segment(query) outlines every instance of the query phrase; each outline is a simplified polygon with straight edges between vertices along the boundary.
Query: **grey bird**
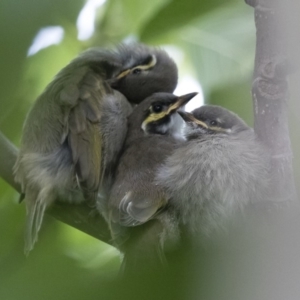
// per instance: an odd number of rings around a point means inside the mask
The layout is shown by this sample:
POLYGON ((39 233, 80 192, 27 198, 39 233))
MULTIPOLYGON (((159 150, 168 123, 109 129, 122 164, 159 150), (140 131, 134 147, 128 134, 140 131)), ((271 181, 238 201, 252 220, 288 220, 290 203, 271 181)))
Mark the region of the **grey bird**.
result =
POLYGON ((173 92, 177 83, 177 68, 173 60, 162 50, 138 44, 120 45, 116 50, 106 50, 99 48, 87 50, 60 71, 37 99, 28 115, 24 125, 19 155, 14 169, 16 181, 21 183, 27 210, 27 219, 25 237, 25 252, 29 253, 37 239, 45 211, 57 198, 74 203, 82 202, 84 198, 94 202, 100 187, 108 185, 125 138, 127 130, 127 117, 132 111, 131 103, 138 103, 155 92, 173 92))
POLYGON ((162 244, 166 240, 165 234, 176 235, 176 228, 169 227, 170 220, 172 216, 164 213, 169 199, 163 188, 154 181, 158 169, 177 146, 184 142, 183 130, 185 123, 176 111, 194 97, 198 93, 192 93, 178 97, 172 94, 158 93, 149 97, 136 107, 128 119, 128 131, 122 155, 116 171, 116 175, 107 206, 106 213, 115 244, 125 255, 123 264, 134 270, 141 260, 140 268, 144 267, 148 262, 155 263, 150 257, 158 258, 156 262, 160 264, 162 244), (168 232, 164 230, 167 226, 168 232))
POLYGON ((157 181, 166 189, 169 199, 169 209, 174 210, 177 217, 177 222, 182 225, 188 233, 198 237, 209 238, 215 233, 223 230, 224 226, 236 213, 244 208, 248 203, 262 200, 267 194, 270 181, 270 173, 268 153, 258 140, 252 128, 248 127, 242 119, 232 112, 219 106, 207 105, 194 110, 192 114, 179 112, 188 124, 186 132, 187 142, 183 144, 170 155, 158 172, 157 181))

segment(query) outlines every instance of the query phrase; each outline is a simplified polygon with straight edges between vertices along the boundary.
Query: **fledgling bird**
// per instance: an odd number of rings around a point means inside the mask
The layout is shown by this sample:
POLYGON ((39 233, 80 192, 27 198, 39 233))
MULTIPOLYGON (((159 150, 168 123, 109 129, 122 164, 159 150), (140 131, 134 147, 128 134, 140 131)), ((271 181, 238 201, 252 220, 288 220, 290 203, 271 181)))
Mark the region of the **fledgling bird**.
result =
POLYGON ((172 234, 177 229, 169 227, 170 219, 174 216, 164 213, 169 199, 163 188, 154 181, 158 169, 177 146, 184 142, 183 129, 185 123, 181 117, 177 114, 177 110, 184 105, 198 93, 193 93, 178 97, 172 94, 158 93, 149 97, 136 107, 128 119, 128 131, 122 155, 118 164, 116 175, 107 206, 106 217, 109 223, 114 241, 117 247, 124 252, 124 262, 130 268, 134 270, 140 260, 144 262, 138 267, 145 266, 146 262, 156 263, 150 259, 158 255, 159 259, 165 238, 164 234, 172 234), (164 230, 168 226, 168 233, 164 230))
POLYGON ((205 105, 193 111, 192 114, 179 112, 188 124, 186 132, 187 142, 183 144, 171 154, 158 172, 157 181, 165 188, 170 199, 168 206, 176 212, 179 224, 183 225, 187 232, 204 237, 210 237, 212 233, 221 228, 237 211, 241 210, 252 201, 259 201, 266 197, 269 184, 269 158, 266 150, 257 139, 252 128, 248 127, 244 121, 235 114, 222 107, 210 105, 205 105))
POLYGON ((16 181, 21 183, 27 210, 27 220, 25 232, 25 253, 29 252, 37 240, 38 232, 41 226, 45 210, 58 198, 73 203, 78 203, 85 198, 93 202, 100 187, 110 184, 110 176, 113 172, 127 132, 127 116, 133 111, 129 103, 138 103, 155 92, 173 92, 177 83, 177 68, 173 60, 162 50, 138 44, 120 45, 116 50, 106 50, 99 48, 88 50, 77 57, 58 73, 54 79, 37 99, 28 115, 24 125, 19 155, 14 169, 16 181))

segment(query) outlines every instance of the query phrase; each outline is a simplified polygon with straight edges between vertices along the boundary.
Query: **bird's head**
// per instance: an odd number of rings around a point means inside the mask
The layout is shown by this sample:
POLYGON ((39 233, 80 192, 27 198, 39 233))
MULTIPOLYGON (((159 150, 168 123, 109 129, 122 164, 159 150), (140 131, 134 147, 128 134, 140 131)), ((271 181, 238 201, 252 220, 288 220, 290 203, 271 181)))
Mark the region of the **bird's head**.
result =
POLYGON ((179 113, 189 126, 188 125, 187 135, 191 137, 194 135, 209 134, 232 134, 247 130, 251 128, 238 116, 234 113, 222 107, 213 105, 205 105, 196 109, 192 113, 180 112, 179 113))
POLYGON ((156 93, 146 99, 136 107, 129 118, 129 126, 134 129, 141 131, 142 130, 143 134, 152 134, 171 135, 175 137, 183 137, 183 128, 185 123, 181 117, 177 114, 177 110, 182 107, 198 93, 192 93, 180 96, 176 96, 172 94, 166 93, 156 93))
POLYGON ((117 53, 122 69, 110 79, 108 81, 111 87, 121 92, 131 102, 137 104, 154 93, 161 92, 172 93, 177 85, 178 75, 178 71, 175 63, 164 50, 154 48, 139 44, 132 44, 130 45, 122 45, 118 48, 117 53))

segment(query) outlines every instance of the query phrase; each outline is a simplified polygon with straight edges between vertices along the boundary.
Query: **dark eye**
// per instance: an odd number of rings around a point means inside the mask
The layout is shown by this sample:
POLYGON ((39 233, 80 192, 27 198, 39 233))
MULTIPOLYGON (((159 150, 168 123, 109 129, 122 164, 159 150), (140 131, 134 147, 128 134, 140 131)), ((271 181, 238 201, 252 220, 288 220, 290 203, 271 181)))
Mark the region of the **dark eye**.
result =
POLYGON ((162 111, 163 107, 161 104, 156 104, 152 106, 152 108, 153 112, 158 113, 162 111))
POLYGON ((210 125, 213 126, 219 125, 217 124, 219 123, 215 120, 211 120, 213 121, 210 121, 210 125))
POLYGON ((134 69, 132 73, 138 75, 136 74, 140 74, 142 70, 139 68, 135 68, 137 69, 134 69))

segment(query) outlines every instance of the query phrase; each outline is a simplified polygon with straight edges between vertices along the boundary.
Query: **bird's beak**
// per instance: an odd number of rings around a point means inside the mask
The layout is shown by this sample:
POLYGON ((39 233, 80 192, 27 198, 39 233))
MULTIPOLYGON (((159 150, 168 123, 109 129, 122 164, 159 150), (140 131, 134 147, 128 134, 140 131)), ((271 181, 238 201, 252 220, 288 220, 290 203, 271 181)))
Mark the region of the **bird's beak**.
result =
POLYGON ((186 104, 194 97, 199 93, 195 92, 193 93, 191 93, 177 97, 177 98, 174 103, 170 106, 167 112, 167 114, 171 114, 173 112, 177 111, 178 109, 186 104))
POLYGON ((113 78, 106 80, 106 83, 112 88, 116 88, 117 87, 118 79, 116 78, 113 78))
POLYGON ((129 74, 131 70, 129 69, 128 69, 124 71, 120 73, 120 74, 113 78, 106 80, 106 82, 111 86, 109 87, 114 88, 118 87, 118 84, 120 80, 129 74))
POLYGON ((193 116, 193 114, 187 112, 179 111, 178 112, 183 119, 183 120, 187 122, 191 122, 194 123, 203 128, 208 129, 208 128, 207 124, 197 119, 193 116))

